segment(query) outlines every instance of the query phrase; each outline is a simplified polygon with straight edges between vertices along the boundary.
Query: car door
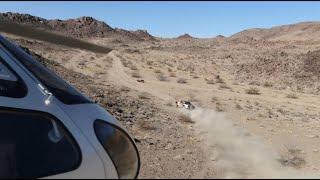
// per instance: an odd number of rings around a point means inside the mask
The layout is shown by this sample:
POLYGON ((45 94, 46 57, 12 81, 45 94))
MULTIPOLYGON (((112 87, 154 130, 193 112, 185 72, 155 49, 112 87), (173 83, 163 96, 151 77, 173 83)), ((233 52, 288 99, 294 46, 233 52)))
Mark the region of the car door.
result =
POLYGON ((44 88, 18 61, 0 45, 0 178, 105 178, 106 176, 103 164, 97 153, 86 138, 68 116, 54 103, 57 101, 54 97, 47 103, 49 97, 44 88))

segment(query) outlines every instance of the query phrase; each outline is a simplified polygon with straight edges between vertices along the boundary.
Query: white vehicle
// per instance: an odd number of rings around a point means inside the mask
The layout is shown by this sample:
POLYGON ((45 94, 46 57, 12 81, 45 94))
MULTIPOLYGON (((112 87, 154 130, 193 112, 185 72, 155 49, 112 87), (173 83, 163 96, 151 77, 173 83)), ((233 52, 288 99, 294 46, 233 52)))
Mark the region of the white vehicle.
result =
POLYGON ((194 110, 195 108, 195 106, 188 101, 179 100, 177 101, 176 102, 176 107, 183 108, 190 110, 194 110))
POLYGON ((117 120, 101 107, 91 101, 79 92, 16 45, 0 35, 0 178, 84 178, 88 179, 97 178, 137 178, 140 167, 139 153, 133 140, 117 120))

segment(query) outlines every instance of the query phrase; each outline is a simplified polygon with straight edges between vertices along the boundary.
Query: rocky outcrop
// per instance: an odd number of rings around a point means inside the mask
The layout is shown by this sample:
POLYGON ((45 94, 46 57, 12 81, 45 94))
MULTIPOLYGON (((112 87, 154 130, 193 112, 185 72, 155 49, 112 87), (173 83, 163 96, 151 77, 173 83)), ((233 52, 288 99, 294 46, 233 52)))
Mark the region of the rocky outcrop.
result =
POLYGON ((49 20, 27 14, 23 14, 15 13, 7 12, 9 13, 0 13, 0 20, 5 21, 32 26, 33 27, 55 32, 76 38, 104 37, 116 37, 127 38, 131 40, 144 41, 152 41, 157 40, 145 30, 130 31, 122 29, 117 28, 113 28, 104 22, 95 19, 91 17, 86 16, 74 19, 62 20, 57 19, 49 20))

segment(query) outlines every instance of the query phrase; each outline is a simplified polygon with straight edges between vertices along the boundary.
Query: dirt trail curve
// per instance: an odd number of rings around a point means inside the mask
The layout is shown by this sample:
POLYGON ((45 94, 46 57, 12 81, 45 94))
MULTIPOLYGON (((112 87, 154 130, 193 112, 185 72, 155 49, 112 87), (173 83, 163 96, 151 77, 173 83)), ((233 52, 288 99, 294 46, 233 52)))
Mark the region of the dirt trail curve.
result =
POLYGON ((120 58, 115 55, 115 51, 112 51, 109 55, 113 60, 113 65, 110 71, 108 76, 110 80, 117 83, 125 86, 138 91, 142 91, 147 92, 163 100, 168 100, 168 98, 171 98, 168 95, 160 92, 155 88, 151 86, 143 86, 143 88, 141 87, 141 83, 138 82, 127 74, 126 72, 125 74, 125 67, 123 66, 121 61, 120 58))

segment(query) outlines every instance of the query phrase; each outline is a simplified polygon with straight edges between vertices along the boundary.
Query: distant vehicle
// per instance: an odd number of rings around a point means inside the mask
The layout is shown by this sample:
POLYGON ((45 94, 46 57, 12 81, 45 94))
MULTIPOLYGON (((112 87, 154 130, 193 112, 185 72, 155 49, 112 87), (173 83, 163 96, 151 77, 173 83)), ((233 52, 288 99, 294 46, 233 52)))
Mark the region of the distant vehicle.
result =
POLYGON ((114 117, 80 93, 74 88, 17 46, 0 35, 0 178, 75 178, 122 178, 137 178, 140 167, 140 161, 139 154, 133 139, 114 117))
POLYGON ((188 101, 179 100, 177 101, 176 102, 176 107, 183 108, 190 110, 194 110, 195 108, 195 106, 188 101))

